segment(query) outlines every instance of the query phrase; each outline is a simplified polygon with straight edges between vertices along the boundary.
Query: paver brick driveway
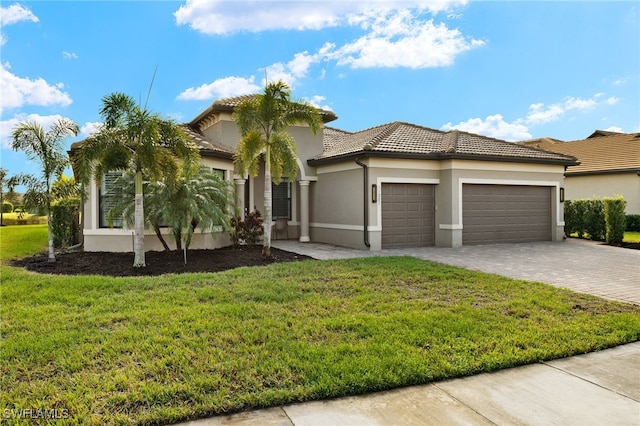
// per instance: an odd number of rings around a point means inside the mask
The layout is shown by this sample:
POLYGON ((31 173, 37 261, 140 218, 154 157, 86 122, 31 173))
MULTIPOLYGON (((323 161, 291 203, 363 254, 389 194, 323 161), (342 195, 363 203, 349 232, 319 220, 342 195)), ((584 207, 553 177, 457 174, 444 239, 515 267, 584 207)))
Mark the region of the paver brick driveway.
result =
POLYGON ((346 258, 354 257, 407 255, 475 270, 507 276, 512 278, 543 282, 576 291, 595 295, 614 300, 640 304, 640 250, 636 250, 613 247, 586 240, 569 239, 563 242, 543 242, 468 246, 457 248, 426 247, 405 249, 387 249, 380 252, 371 252, 315 243, 301 243, 292 240, 284 241, 273 241, 274 247, 307 255, 319 259, 346 258))

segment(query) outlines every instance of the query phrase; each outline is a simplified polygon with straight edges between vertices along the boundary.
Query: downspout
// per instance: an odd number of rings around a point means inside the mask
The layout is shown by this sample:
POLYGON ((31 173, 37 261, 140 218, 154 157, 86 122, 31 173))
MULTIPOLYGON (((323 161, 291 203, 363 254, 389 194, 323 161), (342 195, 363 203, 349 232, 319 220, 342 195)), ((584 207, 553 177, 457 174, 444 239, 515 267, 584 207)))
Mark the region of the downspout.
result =
POLYGON ((360 161, 356 156, 355 163, 363 168, 363 183, 364 217, 364 243, 367 248, 370 248, 369 236, 368 225, 368 184, 368 166, 360 161))

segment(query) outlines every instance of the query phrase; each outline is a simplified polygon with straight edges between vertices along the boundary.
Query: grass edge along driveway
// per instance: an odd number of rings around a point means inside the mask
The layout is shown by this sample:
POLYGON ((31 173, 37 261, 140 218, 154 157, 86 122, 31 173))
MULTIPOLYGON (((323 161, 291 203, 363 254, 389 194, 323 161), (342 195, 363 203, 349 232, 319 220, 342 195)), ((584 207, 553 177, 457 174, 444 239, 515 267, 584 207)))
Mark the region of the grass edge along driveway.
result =
MULTIPOLYGON (((587 352, 640 339, 640 307, 605 300, 537 283, 520 281, 406 257, 330 261, 305 261, 258 268, 242 268, 221 273, 172 275, 148 278, 64 277, 36 274, 3 265, 1 290, 0 407, 8 425, 22 421, 10 416, 23 410, 56 414, 64 419, 52 419, 51 424, 162 424, 212 415, 309 400, 358 394, 451 378, 587 352)), ((2 239, 3 258, 12 251, 2 239)))

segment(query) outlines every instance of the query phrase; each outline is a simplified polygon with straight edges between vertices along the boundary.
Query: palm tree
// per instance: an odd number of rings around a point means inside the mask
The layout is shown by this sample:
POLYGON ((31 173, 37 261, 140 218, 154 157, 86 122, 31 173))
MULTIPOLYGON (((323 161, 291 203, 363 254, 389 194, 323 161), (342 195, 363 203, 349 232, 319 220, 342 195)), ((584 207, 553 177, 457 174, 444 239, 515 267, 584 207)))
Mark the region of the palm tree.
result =
MULTIPOLYGON (((181 250, 184 242, 184 248, 188 250, 195 227, 212 232, 218 227, 223 231, 229 230, 229 219, 228 210, 230 191, 229 184, 206 167, 183 165, 179 176, 175 179, 153 183, 144 181, 145 221, 150 224, 166 251, 170 249, 160 231, 161 226, 168 226, 175 240, 177 250, 181 250)), ((134 192, 134 175, 129 171, 117 180, 117 188, 113 195, 114 200, 118 200, 107 216, 111 222, 114 218, 122 217, 127 225, 134 222, 134 204, 132 196, 134 192)))
POLYGON ((172 121, 160 117, 139 106, 130 96, 120 93, 114 93, 103 98, 100 113, 104 123, 98 133, 84 141, 79 148, 77 159, 83 171, 92 171, 95 181, 100 183, 104 174, 110 171, 132 171, 135 175, 135 186, 134 267, 145 267, 144 242, 144 229, 143 178, 151 182, 156 182, 162 179, 170 179, 178 173, 178 158, 189 164, 198 164, 199 155, 197 147, 188 138, 182 129, 172 121))
POLYGON ((304 102, 290 100, 290 87, 281 81, 266 84, 264 92, 242 102, 236 108, 234 116, 242 137, 238 145, 234 160, 236 170, 244 177, 248 172, 257 177, 260 164, 264 160, 264 217, 263 256, 267 257, 271 256, 272 192, 271 181, 279 185, 283 176, 294 181, 298 168, 295 140, 286 132, 289 127, 301 123, 307 123, 314 134, 320 129, 322 121, 318 109, 304 102))
POLYGON ((44 208, 48 218, 48 258, 49 262, 55 262, 52 228, 51 223, 51 190, 54 177, 59 177, 69 163, 68 158, 64 153, 63 140, 70 136, 76 136, 79 131, 79 126, 69 119, 61 118, 52 125, 48 132, 36 122, 20 122, 13 128, 11 148, 15 150, 23 151, 30 160, 40 163, 42 174, 40 179, 34 178, 30 179, 29 188, 25 196, 25 203, 36 204, 44 208))
MULTIPOLYGON (((30 175, 21 173, 8 178, 8 170, 0 167, 0 206, 4 205, 5 200, 11 202, 15 202, 16 193, 13 191, 16 186, 28 184, 34 178, 30 175), (5 186, 9 190, 5 196, 4 190, 5 186)), ((0 226, 4 226, 3 217, 4 209, 0 210, 0 226)))

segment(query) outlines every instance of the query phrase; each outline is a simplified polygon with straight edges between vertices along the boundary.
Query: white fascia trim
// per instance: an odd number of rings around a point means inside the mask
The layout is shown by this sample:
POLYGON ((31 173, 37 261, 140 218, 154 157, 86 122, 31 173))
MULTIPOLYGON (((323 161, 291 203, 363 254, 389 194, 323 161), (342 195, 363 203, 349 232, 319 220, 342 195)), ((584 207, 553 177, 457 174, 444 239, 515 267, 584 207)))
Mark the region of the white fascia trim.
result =
POLYGON ((463 229, 463 225, 462 216, 463 212, 462 205, 462 196, 463 184, 477 184, 500 185, 525 186, 540 186, 555 187, 556 201, 556 226, 564 226, 564 222, 559 220, 561 204, 559 200, 559 193, 560 183, 552 181, 522 180, 500 179, 468 178, 458 178, 458 200, 459 218, 458 223, 459 229, 463 229))
POLYGON ((440 183, 440 179, 436 178, 418 178, 396 177, 379 177, 376 179, 377 187, 377 207, 376 205, 377 223, 373 226, 369 226, 369 230, 382 231, 382 205, 381 188, 383 183, 395 183, 418 184, 427 184, 436 185, 440 183))

